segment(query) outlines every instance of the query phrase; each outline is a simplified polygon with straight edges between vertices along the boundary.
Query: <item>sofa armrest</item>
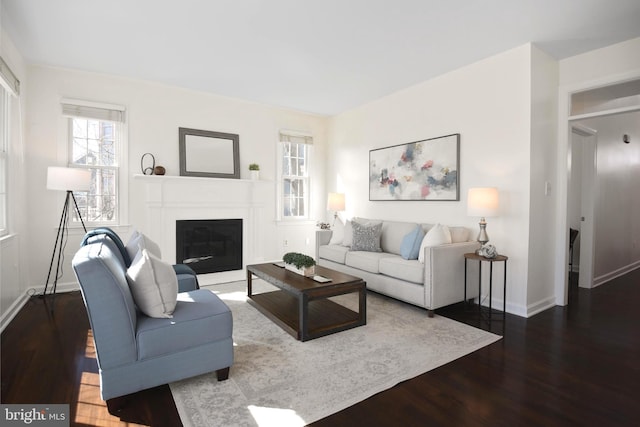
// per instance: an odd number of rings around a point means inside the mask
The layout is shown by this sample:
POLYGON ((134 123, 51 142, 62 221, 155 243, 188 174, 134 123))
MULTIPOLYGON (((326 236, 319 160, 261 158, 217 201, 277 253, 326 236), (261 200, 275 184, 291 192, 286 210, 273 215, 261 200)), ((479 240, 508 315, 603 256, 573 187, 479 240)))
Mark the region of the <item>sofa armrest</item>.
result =
POLYGON ((315 243, 316 241, 315 254, 315 258, 317 262, 319 259, 319 247, 325 245, 329 244, 332 236, 332 230, 322 229, 316 231, 316 236, 315 243))
MULTIPOLYGON (((463 301, 464 297, 464 254, 475 252, 480 246, 478 242, 472 241, 425 248, 425 283, 425 300, 428 309, 433 310, 440 307, 463 301)), ((467 292, 467 298, 477 297, 477 287, 468 287, 467 292)))

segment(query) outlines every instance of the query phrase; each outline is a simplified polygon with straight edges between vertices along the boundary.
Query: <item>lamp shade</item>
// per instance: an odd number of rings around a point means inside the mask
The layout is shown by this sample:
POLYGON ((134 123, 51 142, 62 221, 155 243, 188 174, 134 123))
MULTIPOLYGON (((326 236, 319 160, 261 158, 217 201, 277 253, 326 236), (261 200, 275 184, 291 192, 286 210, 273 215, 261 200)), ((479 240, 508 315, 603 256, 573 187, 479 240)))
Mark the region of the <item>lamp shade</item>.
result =
POLYGON ((472 188, 468 190, 467 209, 468 216, 483 217, 493 217, 498 215, 499 201, 499 197, 497 188, 491 187, 484 187, 480 188, 472 188))
POLYGON ((48 167, 47 176, 47 188, 51 190, 74 191, 87 191, 90 189, 91 177, 91 172, 85 169, 61 167, 48 167))
POLYGON ((345 211, 345 193, 329 193, 327 201, 327 211, 345 211))

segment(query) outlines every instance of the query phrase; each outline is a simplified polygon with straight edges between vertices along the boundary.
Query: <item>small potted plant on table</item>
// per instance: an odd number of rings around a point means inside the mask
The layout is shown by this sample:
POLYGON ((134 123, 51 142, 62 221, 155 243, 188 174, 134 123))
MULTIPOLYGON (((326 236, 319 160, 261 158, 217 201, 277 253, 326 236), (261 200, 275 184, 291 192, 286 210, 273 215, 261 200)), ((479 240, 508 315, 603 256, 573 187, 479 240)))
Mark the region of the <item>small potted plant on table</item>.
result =
POLYGON ((304 254, 294 252, 290 252, 283 255, 283 260, 285 264, 285 268, 298 274, 308 277, 315 275, 315 266, 316 262, 312 257, 304 254))

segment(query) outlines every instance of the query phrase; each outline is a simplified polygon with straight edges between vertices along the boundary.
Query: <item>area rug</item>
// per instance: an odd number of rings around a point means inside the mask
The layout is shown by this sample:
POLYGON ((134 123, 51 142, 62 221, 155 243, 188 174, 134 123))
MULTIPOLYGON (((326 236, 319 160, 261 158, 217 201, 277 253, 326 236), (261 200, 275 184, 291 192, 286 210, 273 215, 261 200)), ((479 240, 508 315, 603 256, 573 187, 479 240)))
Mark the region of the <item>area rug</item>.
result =
MULTIPOLYGON (((297 341, 246 302, 246 285, 243 281, 208 287, 229 305, 233 315, 234 362, 228 381, 218 382, 214 373, 172 383, 170 387, 183 424, 192 427, 209 426, 302 426, 335 413, 399 383, 445 364, 499 340, 498 336, 440 316, 429 318, 425 310, 372 293, 367 294, 367 325, 306 342, 297 341)), ((253 283, 256 291, 270 290, 270 285, 260 280, 253 283)), ((345 295, 340 302, 346 305, 358 303, 345 295)))

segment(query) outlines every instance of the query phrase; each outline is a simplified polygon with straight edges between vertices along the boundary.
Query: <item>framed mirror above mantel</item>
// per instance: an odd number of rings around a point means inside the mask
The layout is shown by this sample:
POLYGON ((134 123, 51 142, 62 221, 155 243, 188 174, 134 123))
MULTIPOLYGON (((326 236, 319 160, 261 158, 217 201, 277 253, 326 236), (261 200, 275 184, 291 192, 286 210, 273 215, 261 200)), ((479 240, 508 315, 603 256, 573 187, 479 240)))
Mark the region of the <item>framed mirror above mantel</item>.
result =
POLYGON ((234 134, 186 128, 180 127, 179 135, 180 176, 240 179, 239 161, 239 135, 234 134))

